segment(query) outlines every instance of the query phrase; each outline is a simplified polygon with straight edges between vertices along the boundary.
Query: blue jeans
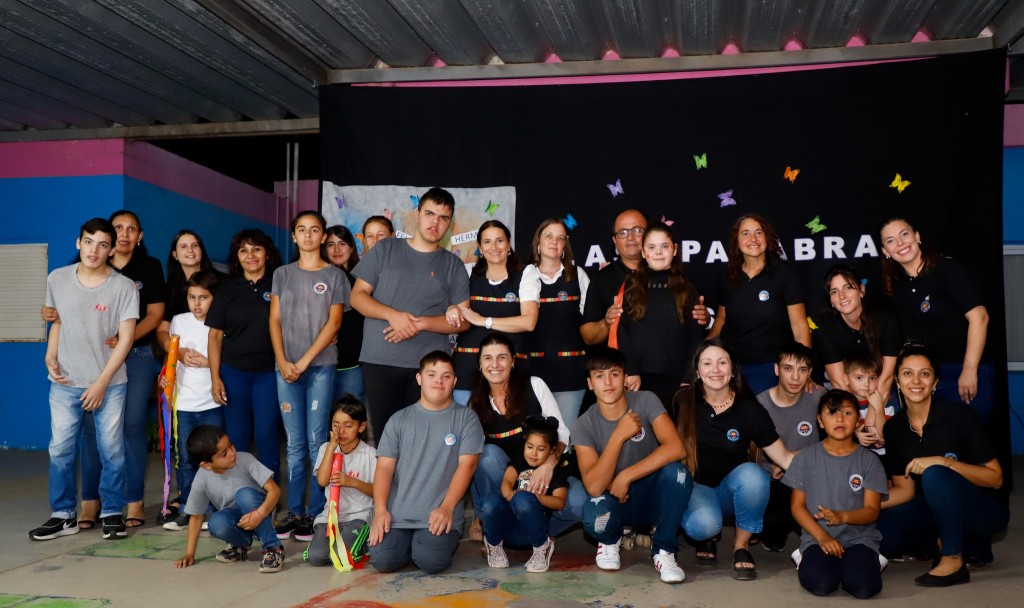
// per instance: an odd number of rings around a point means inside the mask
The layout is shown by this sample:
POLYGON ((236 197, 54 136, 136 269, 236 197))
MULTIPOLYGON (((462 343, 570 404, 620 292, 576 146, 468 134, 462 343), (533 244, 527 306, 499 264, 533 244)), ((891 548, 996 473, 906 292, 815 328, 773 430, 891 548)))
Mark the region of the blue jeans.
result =
POLYGON ((986 562, 992 562, 991 537, 1008 525, 1009 512, 1005 499, 994 490, 976 486, 945 466, 933 465, 925 470, 921 477, 921 489, 911 501, 882 511, 876 526, 883 536, 880 546, 881 553, 894 558, 911 552, 935 550, 936 538, 941 539, 943 555, 965 554, 986 562))
POLYGON ((547 542, 550 516, 534 494, 524 491, 514 493, 510 500, 506 500, 499 492, 484 496, 479 512, 482 521, 483 533, 488 543, 495 546, 502 542, 514 548, 539 547, 547 542))
POLYGON ((187 451, 187 440, 194 429, 202 425, 212 425, 223 428, 223 412, 221 406, 198 412, 192 412, 180 411, 176 412, 177 424, 176 430, 177 436, 176 448, 177 456, 176 479, 182 507, 186 504, 197 469, 196 465, 191 463, 187 451))
POLYGON ((369 548, 370 562, 378 572, 392 572, 405 566, 411 560, 419 569, 428 574, 437 574, 449 568, 453 561, 453 557, 461 538, 461 529, 453 528, 448 534, 434 535, 426 528, 409 529, 392 527, 377 545, 369 548))
POLYGON ((978 389, 977 394, 970 404, 966 404, 960 397, 958 387, 958 379, 963 370, 963 363, 941 363, 938 371, 940 381, 936 389, 936 394, 951 402, 965 405, 976 412, 983 428, 987 422, 992 410, 994 398, 994 369, 991 363, 983 363, 979 365, 977 374, 978 382, 978 389))
MULTIPOLYGON (((477 516, 482 518, 483 499, 490 495, 496 494, 500 497, 501 482, 510 462, 508 455, 499 446, 492 444, 485 444, 470 486, 471 497, 477 516)), ((567 500, 565 506, 562 510, 552 513, 548 534, 556 537, 582 518, 582 507, 588 498, 581 482, 570 476, 567 500)))
POLYGON ((761 533, 765 511, 769 499, 770 477, 759 465, 747 462, 738 466, 726 476, 718 486, 713 488, 700 484, 695 485, 689 503, 681 520, 685 533, 691 538, 698 541, 710 540, 721 532, 723 516, 734 516, 737 528, 753 533, 761 533))
POLYGON ((231 441, 238 451, 252 452, 254 431, 256 454, 259 461, 273 472, 275 481, 279 483, 281 414, 277 399, 276 372, 244 372, 222 363, 220 372, 228 397, 228 404, 222 408, 226 430, 231 441))
POLYGON ((566 427, 571 428, 574 422, 578 419, 584 395, 587 390, 579 390, 575 391, 568 391, 552 392, 566 427))
POLYGON ((882 588, 882 581, 878 553, 864 545, 857 544, 844 547, 844 554, 840 557, 826 555, 818 544, 813 544, 803 551, 798 573, 799 582, 803 588, 817 596, 826 596, 838 589, 840 585, 849 593, 858 599, 867 599, 879 593, 882 588))
POLYGON ((630 485, 625 504, 607 492, 584 503, 582 513, 584 530, 601 544, 614 544, 620 540, 625 525, 640 526, 653 525, 657 526, 652 538, 652 554, 657 554, 660 549, 675 554, 678 548, 678 524, 694 490, 693 478, 689 471, 679 462, 670 462, 658 470, 630 485))
POLYGON ((49 496, 53 517, 69 518, 77 513, 76 450, 81 428, 92 425, 94 437, 98 437, 98 458, 102 468, 97 482, 98 498, 102 498, 102 517, 120 515, 125 505, 125 460, 123 427, 127 384, 108 386, 101 406, 86 417, 79 399, 86 389, 51 383, 49 397, 51 424, 51 439, 49 445, 49 496))
POLYGON ((334 400, 338 400, 347 393, 350 394, 365 405, 366 401, 365 385, 361 367, 357 365, 347 369, 336 369, 334 383, 334 400))
POLYGON ((281 415, 287 436, 288 496, 289 511, 297 516, 308 514, 315 516, 323 511, 326 500, 324 493, 315 481, 315 472, 311 483, 309 473, 313 469, 320 446, 328 441, 330 430, 330 411, 333 400, 334 380, 334 365, 309 367, 294 383, 288 383, 277 373, 277 395, 280 403, 281 415), (309 507, 308 512, 303 506, 307 489, 309 489, 309 507))
MULTIPOLYGON (((149 402, 162 364, 155 359, 149 346, 132 348, 125 362, 127 377, 127 391, 125 399, 123 427, 126 483, 125 496, 128 503, 142 502, 144 496, 144 484, 148 453, 148 434, 149 402)), ((84 425, 81 447, 81 461, 83 492, 83 500, 94 500, 98 498, 101 473, 101 463, 97 449, 95 429, 94 425, 84 425)))
POLYGON ((760 362, 758 363, 745 363, 740 365, 742 375, 744 380, 754 395, 756 395, 779 383, 774 371, 774 362, 760 362))
POLYGON ((281 541, 277 538, 271 517, 265 517, 253 531, 244 530, 237 525, 241 518, 246 514, 258 509, 266 499, 266 494, 254 488, 248 487, 237 490, 235 497, 235 505, 218 510, 209 517, 209 531, 212 536, 236 547, 250 547, 254 536, 259 538, 264 549, 271 548, 281 545, 281 541))

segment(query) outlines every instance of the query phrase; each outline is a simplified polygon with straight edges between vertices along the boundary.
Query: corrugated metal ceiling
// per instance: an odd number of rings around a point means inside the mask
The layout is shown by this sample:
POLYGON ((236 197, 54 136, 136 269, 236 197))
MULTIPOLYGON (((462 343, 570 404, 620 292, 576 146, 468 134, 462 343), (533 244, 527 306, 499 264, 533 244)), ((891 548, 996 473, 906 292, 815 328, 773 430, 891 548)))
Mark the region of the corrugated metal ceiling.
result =
POLYGON ((240 0, 0 0, 0 141, 104 136, 159 137, 317 130, 317 85, 333 82, 458 79, 701 69, 884 58, 1005 47, 1011 49, 1011 102, 1024 90, 1024 65, 1013 53, 1024 28, 1024 0, 240 0))

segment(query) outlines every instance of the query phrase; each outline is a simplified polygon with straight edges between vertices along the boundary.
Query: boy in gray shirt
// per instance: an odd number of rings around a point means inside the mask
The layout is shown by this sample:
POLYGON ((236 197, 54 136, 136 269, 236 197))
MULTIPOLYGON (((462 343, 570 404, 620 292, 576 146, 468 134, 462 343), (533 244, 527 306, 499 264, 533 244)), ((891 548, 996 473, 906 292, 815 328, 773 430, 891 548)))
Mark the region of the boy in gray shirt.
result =
POLYGON ((360 261, 353 270, 356 282, 352 290, 352 306, 365 316, 361 357, 370 421, 374 436, 379 437, 390 417, 400 409, 415 401, 420 393, 415 380, 420 357, 433 350, 448 350, 447 335, 467 330, 470 325, 460 318, 458 306, 469 306, 469 281, 464 265, 457 256, 441 248, 440 244, 452 221, 455 203, 451 194, 441 188, 432 188, 420 197, 415 232, 411 239, 385 239, 379 242, 360 261))
POLYGON ((48 277, 45 305, 56 309, 59 318, 50 328, 45 360, 50 386, 51 439, 49 445, 49 495, 52 518, 28 533, 32 540, 48 540, 78 532, 76 466, 77 443, 85 412, 91 412, 103 465, 100 478, 101 518, 104 538, 113 539, 128 536, 122 510, 125 504, 125 462, 123 436, 124 406, 127 384, 124 362, 132 346, 139 305, 134 283, 112 269, 108 264, 117 233, 108 220, 95 218, 82 225, 76 245, 80 262, 54 270, 48 277), (114 334, 119 338, 113 349, 105 341, 114 334))
POLYGON ((411 562, 425 572, 432 575, 450 567, 461 536, 464 517, 462 499, 468 488, 483 448, 483 431, 476 413, 472 409, 456 405, 451 397, 455 381, 454 367, 451 357, 443 351, 434 351, 423 357, 416 378, 421 390, 419 401, 393 415, 383 430, 377 446, 377 465, 373 482, 374 514, 369 539, 371 564, 380 572, 392 572, 411 562))
POLYGON ((587 348, 588 386, 596 395, 597 407, 592 407, 573 424, 570 435, 575 448, 584 487, 593 498, 584 503, 582 519, 585 531, 599 542, 596 564, 603 570, 618 570, 620 566, 619 549, 624 526, 658 526, 652 538, 653 562, 664 583, 681 583, 686 576, 675 560, 679 525, 693 489, 693 476, 680 462, 685 455, 685 449, 672 421, 658 398, 648 391, 625 393, 625 358, 619 350, 597 346, 587 348))

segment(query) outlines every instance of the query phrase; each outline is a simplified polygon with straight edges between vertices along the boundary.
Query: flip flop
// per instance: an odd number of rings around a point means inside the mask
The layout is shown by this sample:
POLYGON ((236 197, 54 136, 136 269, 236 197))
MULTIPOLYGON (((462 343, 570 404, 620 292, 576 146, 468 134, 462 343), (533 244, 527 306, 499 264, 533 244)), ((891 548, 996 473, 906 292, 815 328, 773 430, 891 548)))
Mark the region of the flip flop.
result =
POLYGON ((735 580, 756 580, 757 574, 755 561, 750 551, 744 548, 740 548, 735 550, 733 554, 734 560, 733 572, 735 580), (746 563, 755 564, 753 567, 738 567, 739 563, 746 563))
POLYGON ((80 530, 90 530, 96 527, 96 520, 80 519, 78 522, 78 526, 80 530))
POLYGON ((141 518, 129 517, 125 521, 126 528, 135 528, 143 526, 145 524, 145 520, 141 518))
POLYGON ((698 565, 704 566, 713 565, 717 562, 717 542, 713 539, 709 539, 704 541, 698 541, 694 544, 695 550, 695 555, 698 565), (703 553, 711 555, 699 555, 703 553))

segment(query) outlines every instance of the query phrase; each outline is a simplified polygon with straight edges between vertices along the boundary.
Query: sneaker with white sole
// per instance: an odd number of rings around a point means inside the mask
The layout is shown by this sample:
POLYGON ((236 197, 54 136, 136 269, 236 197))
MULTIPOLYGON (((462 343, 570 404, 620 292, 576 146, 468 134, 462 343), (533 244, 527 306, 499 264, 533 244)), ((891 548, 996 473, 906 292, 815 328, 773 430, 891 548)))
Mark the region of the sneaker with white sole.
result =
POLYGON ((550 566, 550 560, 555 548, 553 540, 549 537, 544 544, 538 547, 534 547, 532 556, 525 564, 526 571, 530 573, 540 573, 547 572, 550 566))
POLYGON ((494 568, 509 568, 509 562, 503 548, 503 543, 500 542, 496 545, 490 545, 485 537, 483 540, 484 546, 487 552, 487 558, 488 566, 494 568))
POLYGON ((102 528, 102 535, 104 539, 117 539, 126 538, 128 535, 126 524, 124 519, 120 514, 116 514, 101 518, 102 528))
POLYGON ((48 519, 45 523, 29 532, 30 539, 41 541, 54 539, 63 536, 77 534, 80 530, 78 525, 77 518, 73 516, 70 518, 63 518, 55 517, 48 519))
POLYGON ((283 546, 279 545, 277 547, 263 548, 263 557, 259 568, 259 572, 264 573, 272 573, 279 572, 283 569, 283 565, 285 557, 285 551, 283 546))
POLYGON ((181 512, 177 517, 163 524, 162 528, 171 531, 180 531, 188 529, 191 516, 181 512))
POLYGON ((595 561, 597 566, 603 570, 619 570, 621 566, 620 553, 620 549, 621 539, 613 544, 607 544, 599 543, 595 561))
POLYGON ((313 534, 314 520, 312 516, 308 515, 304 515, 299 518, 299 524, 294 529, 294 538, 296 541, 309 542, 313 540, 313 534))
POLYGON ((660 574, 662 582, 669 583, 679 583, 683 582, 685 578, 685 574, 682 568, 678 565, 674 554, 661 549, 657 554, 653 556, 653 562, 656 569, 660 574))
POLYGON ((250 547, 244 547, 227 544, 215 557, 216 560, 223 563, 232 563, 247 560, 250 547))
POLYGON ((278 522, 275 526, 275 533, 279 539, 284 540, 290 538, 293 532, 302 525, 302 517, 296 515, 291 512, 287 512, 283 517, 278 519, 278 522))

